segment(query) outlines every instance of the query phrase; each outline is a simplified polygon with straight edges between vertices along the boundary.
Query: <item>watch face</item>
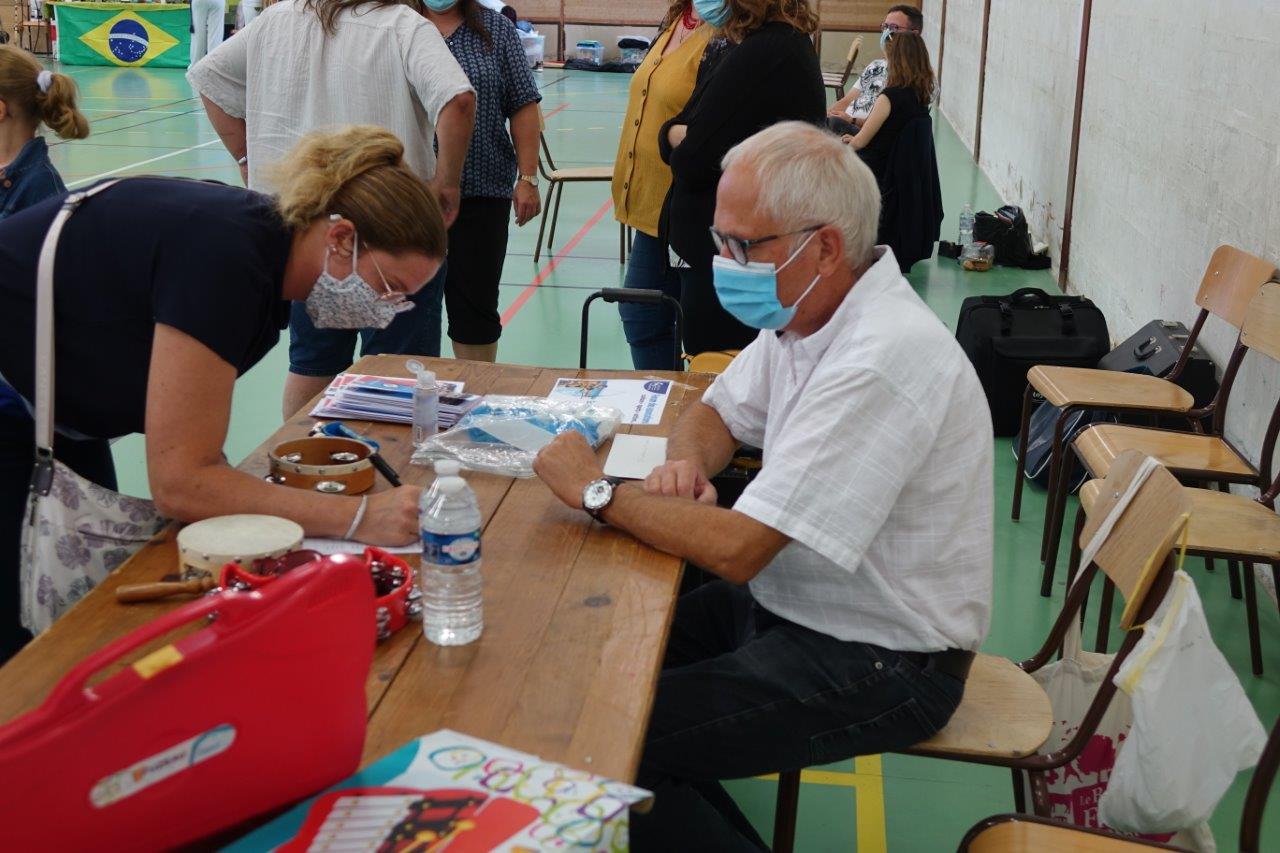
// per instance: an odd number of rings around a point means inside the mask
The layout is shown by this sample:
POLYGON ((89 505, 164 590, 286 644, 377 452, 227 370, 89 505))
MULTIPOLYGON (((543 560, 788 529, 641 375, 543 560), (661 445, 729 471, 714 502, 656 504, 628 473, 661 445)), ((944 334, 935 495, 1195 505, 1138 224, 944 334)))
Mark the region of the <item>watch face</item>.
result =
POLYGON ((612 484, 604 480, 595 480, 585 488, 583 496, 583 507, 588 510, 600 510, 607 506, 612 498, 613 488, 612 484))

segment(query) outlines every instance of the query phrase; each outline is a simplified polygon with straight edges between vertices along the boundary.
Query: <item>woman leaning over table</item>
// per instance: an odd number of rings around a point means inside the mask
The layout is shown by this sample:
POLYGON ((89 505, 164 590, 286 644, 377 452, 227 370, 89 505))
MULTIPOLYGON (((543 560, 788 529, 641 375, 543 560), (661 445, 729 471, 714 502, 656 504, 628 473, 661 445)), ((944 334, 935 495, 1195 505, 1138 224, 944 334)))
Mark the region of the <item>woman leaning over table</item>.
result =
POLYGON ((462 172, 460 205, 457 218, 449 230, 450 253, 445 285, 445 304, 448 316, 448 333, 457 358, 495 362, 502 328, 498 308, 499 287, 507 246, 509 221, 513 207, 518 227, 536 217, 541 209, 537 180, 540 123, 538 103, 542 100, 515 27, 503 14, 481 5, 479 0, 425 0, 427 18, 439 29, 453 55, 469 79, 476 94, 475 126, 462 172))
MULTIPOLYGON (((660 129, 659 146, 674 178, 663 212, 662 231, 671 248, 687 266, 680 267, 681 299, 685 320, 684 349, 690 354, 743 348, 759 334, 736 320, 720 305, 712 282, 712 260, 718 252, 711 236, 721 161, 730 148, 761 130, 784 120, 801 120, 821 126, 827 109, 821 71, 811 39, 819 21, 808 0, 693 0, 704 21, 716 27, 733 45, 708 74, 702 76, 685 108, 660 129)), ((747 239, 774 235, 739 234, 731 236, 747 239)))
MULTIPOLYGON (((300 301, 320 328, 384 327, 438 269, 446 251, 446 231, 439 203, 426 184, 404 163, 404 146, 382 128, 359 126, 306 136, 278 168, 277 198, 218 184, 160 178, 128 178, 84 201, 62 230, 53 285, 56 302, 54 376, 55 456, 105 488, 115 488, 109 439, 144 432, 149 483, 159 512, 180 522, 243 512, 291 517, 310 535, 351 538, 375 544, 407 544, 417 536, 418 488, 406 486, 361 498, 325 495, 277 486, 231 467, 223 456, 234 382, 273 348, 289 318, 289 300, 300 301)), ((63 197, 54 197, 0 222, 0 377, 30 405, 34 397, 35 303, 38 256, 63 197)), ((26 409, 0 413, 0 663, 30 639, 19 623, 19 548, 25 505, 35 457, 35 423, 26 409)))
MULTIPOLYGON (((683 109, 693 91, 698 75, 704 74, 725 43, 723 39, 712 39, 713 28, 703 22, 691 0, 674 0, 660 27, 660 34, 631 80, 629 100, 614 170, 612 187, 616 218, 635 231, 624 287, 661 290, 679 301, 681 280, 670 266, 665 244, 658 237, 662 206, 671 185, 671 171, 658 152, 659 128, 683 109)), ((674 344, 673 318, 669 307, 623 303, 618 306, 636 370, 669 370, 678 366, 671 363, 674 344)))

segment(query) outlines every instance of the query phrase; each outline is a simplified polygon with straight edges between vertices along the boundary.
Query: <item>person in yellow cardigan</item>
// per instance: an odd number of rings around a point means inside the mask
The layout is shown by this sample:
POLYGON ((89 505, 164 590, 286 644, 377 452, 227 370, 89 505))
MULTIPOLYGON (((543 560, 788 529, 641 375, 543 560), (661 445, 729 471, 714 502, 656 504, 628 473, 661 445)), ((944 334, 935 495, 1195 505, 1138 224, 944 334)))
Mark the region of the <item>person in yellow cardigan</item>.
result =
MULTIPOLYGON (((612 187, 616 218, 636 231, 625 279, 625 288, 660 289, 679 301, 680 280, 669 264, 665 243, 659 237, 659 219, 673 176, 659 154, 658 136, 663 125, 681 111, 691 96, 703 62, 710 62, 723 44, 723 39, 713 39, 714 29, 702 21, 689 0, 674 0, 660 28, 660 34, 633 76, 613 178, 612 187)), ((670 307, 622 303, 619 307, 634 366, 638 370, 674 369, 674 321, 670 307)))

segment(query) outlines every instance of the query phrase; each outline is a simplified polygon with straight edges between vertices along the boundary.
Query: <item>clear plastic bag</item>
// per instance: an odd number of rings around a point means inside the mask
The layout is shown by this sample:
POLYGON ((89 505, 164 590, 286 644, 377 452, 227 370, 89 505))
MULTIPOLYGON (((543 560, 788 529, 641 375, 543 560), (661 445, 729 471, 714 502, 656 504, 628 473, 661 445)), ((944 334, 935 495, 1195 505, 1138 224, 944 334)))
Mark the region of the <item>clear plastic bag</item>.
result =
POLYGON ((481 404, 463 416, 456 426, 416 445, 412 463, 426 465, 440 459, 453 459, 469 470, 521 478, 533 477, 533 462, 539 450, 559 435, 570 430, 580 432, 594 448, 613 435, 622 419, 622 412, 615 407, 599 405, 589 400, 555 399, 537 397, 487 396, 481 404))

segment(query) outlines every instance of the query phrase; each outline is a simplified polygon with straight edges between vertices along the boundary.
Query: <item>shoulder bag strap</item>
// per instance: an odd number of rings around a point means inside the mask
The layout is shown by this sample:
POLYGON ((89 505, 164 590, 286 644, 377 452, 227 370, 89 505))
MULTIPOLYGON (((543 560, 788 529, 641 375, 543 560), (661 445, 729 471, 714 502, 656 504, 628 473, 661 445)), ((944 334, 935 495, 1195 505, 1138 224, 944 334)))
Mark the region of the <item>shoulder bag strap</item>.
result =
POLYGON ((36 461, 31 484, 32 491, 44 496, 48 494, 52 481, 53 468, 54 418, 54 364, 55 352, 54 329, 54 263, 60 235, 68 219, 85 200, 115 185, 119 180, 112 180, 94 186, 86 190, 69 194, 49 227, 39 255, 36 282, 36 331, 34 383, 36 461))

